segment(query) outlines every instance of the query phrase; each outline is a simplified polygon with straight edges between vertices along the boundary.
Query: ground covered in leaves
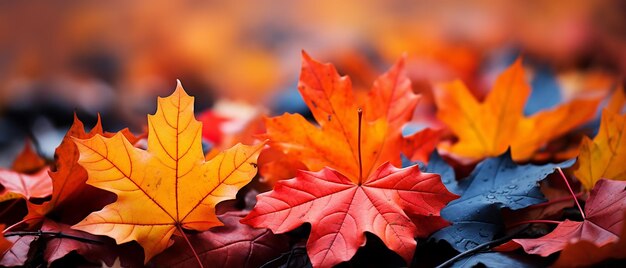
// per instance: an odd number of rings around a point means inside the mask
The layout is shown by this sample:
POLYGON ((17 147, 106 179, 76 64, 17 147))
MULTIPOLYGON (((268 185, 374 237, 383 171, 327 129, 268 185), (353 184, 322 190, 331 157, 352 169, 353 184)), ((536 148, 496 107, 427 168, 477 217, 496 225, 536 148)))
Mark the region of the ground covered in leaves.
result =
POLYGON ((626 99, 622 82, 617 80, 607 91, 575 94, 551 107, 527 113, 528 103, 540 101, 532 97, 522 56, 497 76, 490 90, 481 96, 460 79, 435 85, 431 95, 416 94, 406 71, 406 58, 401 58, 373 82, 370 90, 355 88, 350 77, 340 75, 333 64, 319 62, 303 51, 298 90, 309 112, 257 116, 236 133, 219 132, 220 121, 203 112, 196 120, 194 97, 187 94, 180 80, 170 96, 159 98, 156 112, 148 116, 142 133, 132 133, 127 129, 112 133, 105 131, 100 122, 86 128, 78 116, 56 150, 54 159, 44 159, 27 143, 11 168, 0 170, 0 216, 3 232, 0 242, 0 266, 50 266, 209 267, 407 267, 470 267, 475 265, 519 267, 610 265, 625 265, 626 253, 626 99), (420 105, 434 106, 433 118, 420 105))

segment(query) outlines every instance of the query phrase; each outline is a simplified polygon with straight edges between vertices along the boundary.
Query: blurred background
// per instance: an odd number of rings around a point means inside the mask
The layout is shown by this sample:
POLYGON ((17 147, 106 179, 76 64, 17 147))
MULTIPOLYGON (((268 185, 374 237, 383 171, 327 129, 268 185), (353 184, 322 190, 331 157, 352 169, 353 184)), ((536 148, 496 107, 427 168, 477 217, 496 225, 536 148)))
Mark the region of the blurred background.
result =
MULTIPOLYGON (((169 95, 179 78, 188 92, 196 97, 196 110, 211 127, 204 135, 208 142, 221 143, 220 135, 239 131, 261 114, 278 114, 284 112, 307 112, 296 90, 302 49, 318 60, 334 63, 342 74, 350 74, 356 89, 368 89, 375 77, 406 53, 408 71, 416 92, 424 93, 425 99, 419 106, 422 115, 434 111, 433 103, 428 101, 433 84, 461 78, 477 96, 484 96, 497 74, 521 54, 534 90, 526 110, 527 114, 585 94, 605 94, 626 72, 626 1, 615 0, 527 1, 333 1, 327 0, 305 1, 207 1, 187 0, 156 3, 152 1, 94 0, 28 1, 0 0, 0 167, 9 165, 27 137, 34 140, 40 152, 50 158, 72 121, 75 111, 87 126, 92 126, 100 112, 105 130, 115 131, 128 126, 136 134, 143 131, 147 114, 156 111, 156 96, 169 95)), ((416 120, 429 121, 427 116, 416 120)))

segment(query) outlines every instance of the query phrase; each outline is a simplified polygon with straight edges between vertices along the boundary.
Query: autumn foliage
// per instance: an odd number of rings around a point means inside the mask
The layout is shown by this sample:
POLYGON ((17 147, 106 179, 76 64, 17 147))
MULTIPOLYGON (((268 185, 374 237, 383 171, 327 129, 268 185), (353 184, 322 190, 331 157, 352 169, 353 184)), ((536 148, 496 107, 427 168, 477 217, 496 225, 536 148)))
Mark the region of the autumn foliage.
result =
POLYGON ((362 265, 375 258, 364 251, 383 258, 374 265, 422 266, 475 264, 516 266, 529 263, 560 266, 591 265, 626 258, 626 117, 623 113, 626 100, 622 87, 615 87, 612 94, 578 97, 529 115, 524 109, 532 90, 521 57, 500 74, 483 98, 459 80, 434 85, 431 99, 416 93, 403 57, 375 80, 368 91, 356 87, 349 76, 341 76, 333 64, 318 62, 303 51, 298 91, 312 115, 289 113, 252 120, 243 130, 230 136, 201 122, 223 123, 229 120, 205 112, 199 122, 194 115, 194 97, 189 96, 179 81, 171 96, 158 98, 156 113, 147 116, 146 133, 133 134, 127 129, 112 133, 104 131, 100 121, 88 132, 77 116, 55 153, 55 160, 41 159, 28 143, 11 169, 0 169, 0 212, 3 234, 0 238, 0 266, 43 265, 119 265, 133 267, 268 267, 362 265), (585 136, 573 142, 563 137, 583 133, 600 107, 602 111, 598 130, 593 139, 585 136), (422 101, 436 105, 436 117, 430 118, 419 106, 422 101), (406 133, 405 126, 420 121, 423 126, 418 132, 406 133), (428 257, 432 250, 442 252, 428 257))

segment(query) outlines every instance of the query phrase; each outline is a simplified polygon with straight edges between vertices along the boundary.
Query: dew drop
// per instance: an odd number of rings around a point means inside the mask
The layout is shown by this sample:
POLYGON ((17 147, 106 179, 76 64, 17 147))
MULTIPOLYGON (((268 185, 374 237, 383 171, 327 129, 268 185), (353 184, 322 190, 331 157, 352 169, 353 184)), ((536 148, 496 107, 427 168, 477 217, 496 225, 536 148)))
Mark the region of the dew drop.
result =
POLYGON ((496 197, 494 195, 490 194, 486 196, 488 197, 486 198, 493 199, 496 197))

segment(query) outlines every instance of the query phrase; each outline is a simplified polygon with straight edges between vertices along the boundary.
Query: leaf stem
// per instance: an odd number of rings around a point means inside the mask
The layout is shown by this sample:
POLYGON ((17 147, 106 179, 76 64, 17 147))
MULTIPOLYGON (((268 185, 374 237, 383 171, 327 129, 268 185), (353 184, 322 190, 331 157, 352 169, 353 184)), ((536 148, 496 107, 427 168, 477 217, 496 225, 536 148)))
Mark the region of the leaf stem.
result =
POLYGON ((441 264, 435 268, 442 268, 446 267, 463 258, 467 256, 488 248, 493 245, 497 245, 502 243, 510 239, 526 230, 528 226, 520 229, 515 232, 498 239, 483 243, 469 250, 465 251, 461 253, 441 264))
POLYGON ((44 217, 42 216, 38 216, 36 217, 24 219, 6 228, 2 231, 3 234, 8 232, 14 228, 20 225, 21 224, 25 223, 32 220, 38 219, 42 219, 44 217))
POLYGON ((99 244, 103 244, 103 242, 86 238, 67 234, 60 232, 43 231, 39 230, 40 231, 18 231, 7 233, 4 234, 4 237, 19 236, 41 236, 48 235, 53 236, 57 238, 66 238, 75 240, 88 243, 99 244))
POLYGON ((358 149, 359 171, 359 178, 358 185, 361 185, 362 183, 363 178, 362 174, 363 170, 362 165, 361 144, 361 138, 362 120, 362 116, 363 112, 362 108, 358 108, 357 112, 358 114, 358 145, 357 143, 358 149))
POLYGON ((30 219, 24 219, 4 229, 2 233, 4 234, 16 227, 23 223, 24 223, 28 220, 30 219))
POLYGON ((585 214, 581 206, 568 181, 561 168, 560 167, 556 167, 564 181, 568 188, 577 206, 584 220, 586 218, 585 214))
MULTIPOLYGON (((552 200, 542 203, 534 205, 533 205, 529 208, 535 208, 547 206, 557 203, 569 200, 572 198, 569 196, 565 196, 563 197, 562 197, 552 200)), ((585 194, 581 192, 575 195, 577 199, 583 196, 585 194)))
POLYGON ((188 239, 186 235, 180 225, 177 225, 178 230, 188 245, 197 261, 198 264, 200 268, 204 268, 204 267, 198 255, 193 246, 188 239))

